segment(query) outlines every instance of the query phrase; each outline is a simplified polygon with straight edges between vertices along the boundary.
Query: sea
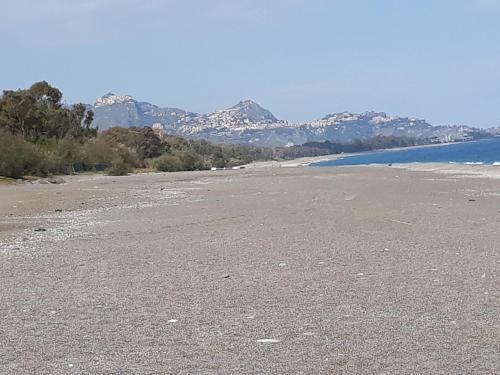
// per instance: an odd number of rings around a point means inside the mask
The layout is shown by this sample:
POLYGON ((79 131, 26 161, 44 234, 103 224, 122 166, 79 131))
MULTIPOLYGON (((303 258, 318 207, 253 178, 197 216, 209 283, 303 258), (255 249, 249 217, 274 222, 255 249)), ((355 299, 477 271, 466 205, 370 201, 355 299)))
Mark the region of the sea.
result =
POLYGON ((365 152, 349 156, 341 157, 336 160, 325 161, 312 164, 314 166, 343 166, 352 165, 385 164, 412 163, 417 162, 421 163, 434 162, 452 163, 475 164, 500 164, 500 138, 494 138, 484 140, 437 145, 407 148, 403 149, 385 150, 365 152))

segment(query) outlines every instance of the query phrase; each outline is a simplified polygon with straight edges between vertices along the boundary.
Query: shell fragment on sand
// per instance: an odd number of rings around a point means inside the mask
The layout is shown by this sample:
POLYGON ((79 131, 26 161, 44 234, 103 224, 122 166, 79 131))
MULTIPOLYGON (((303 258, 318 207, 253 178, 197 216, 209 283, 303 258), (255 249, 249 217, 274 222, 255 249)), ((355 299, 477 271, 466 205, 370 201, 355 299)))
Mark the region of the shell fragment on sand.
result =
POLYGON ((281 340, 273 339, 260 339, 256 341, 259 343, 279 343, 280 341, 281 340))

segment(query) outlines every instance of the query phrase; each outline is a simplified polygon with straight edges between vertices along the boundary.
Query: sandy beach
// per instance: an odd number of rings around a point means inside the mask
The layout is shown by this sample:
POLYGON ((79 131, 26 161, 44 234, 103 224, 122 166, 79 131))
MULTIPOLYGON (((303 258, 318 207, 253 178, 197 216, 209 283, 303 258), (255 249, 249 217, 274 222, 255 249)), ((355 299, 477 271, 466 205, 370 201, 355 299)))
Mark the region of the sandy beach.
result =
POLYGON ((62 185, 20 183, 0 186, 0 315, 0 374, 496 374, 500 372, 500 241, 500 167, 433 164, 413 164, 405 166, 382 166, 322 168, 282 168, 278 165, 234 171, 217 171, 135 175, 126 177, 72 176, 62 185))

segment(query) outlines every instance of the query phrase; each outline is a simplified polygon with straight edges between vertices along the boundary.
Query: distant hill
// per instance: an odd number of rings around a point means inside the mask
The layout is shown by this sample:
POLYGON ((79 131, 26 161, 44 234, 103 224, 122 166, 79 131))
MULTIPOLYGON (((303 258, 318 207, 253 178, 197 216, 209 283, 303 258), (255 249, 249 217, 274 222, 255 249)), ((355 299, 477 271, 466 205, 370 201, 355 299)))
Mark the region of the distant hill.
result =
POLYGON ((193 139, 204 139, 217 143, 238 143, 272 147, 302 144, 308 142, 347 142, 357 139, 369 139, 379 135, 388 136, 402 136, 416 138, 430 138, 438 142, 468 139, 471 136, 486 136, 485 131, 465 126, 434 126, 421 119, 393 116, 376 112, 367 112, 362 114, 348 113, 329 114, 321 119, 302 124, 293 124, 278 119, 268 110, 250 100, 241 101, 233 107, 206 114, 200 114, 175 108, 164 108, 145 102, 136 101, 132 96, 109 93, 97 99, 92 107, 95 113, 94 123, 101 131, 114 126, 153 126, 164 129, 168 133, 182 136, 193 139))
POLYGON ((121 96, 109 93, 99 98, 98 98, 93 107, 95 114, 94 125, 99 127, 100 130, 104 130, 114 126, 121 126, 125 127, 134 126, 150 126, 156 123, 159 123, 167 127, 176 127, 181 123, 186 123, 197 117, 197 114, 185 111, 175 108, 162 108, 146 102, 139 102, 127 95, 121 96))

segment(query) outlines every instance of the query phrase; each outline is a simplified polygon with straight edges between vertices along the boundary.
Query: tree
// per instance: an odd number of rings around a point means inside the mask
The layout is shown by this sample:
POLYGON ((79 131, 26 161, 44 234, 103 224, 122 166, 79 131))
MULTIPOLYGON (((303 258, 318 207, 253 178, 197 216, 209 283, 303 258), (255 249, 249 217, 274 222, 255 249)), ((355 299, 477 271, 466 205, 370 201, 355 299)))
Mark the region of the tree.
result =
POLYGON ((46 81, 41 81, 36 83, 35 83, 29 88, 29 92, 35 99, 39 104, 44 104, 47 106, 52 107, 57 109, 62 107, 61 101, 63 96, 61 91, 58 89, 49 85, 46 81))
POLYGON ((103 139, 112 147, 125 147, 131 151, 135 152, 141 159, 155 158, 163 154, 167 150, 167 146, 150 127, 139 128, 135 127, 127 128, 113 127, 102 133, 103 139))
MULTIPOLYGON (((84 126, 87 131, 91 130, 91 127, 94 119, 95 114, 94 113, 92 110, 88 110, 86 113, 86 114, 85 118, 83 122, 84 126)), ((96 130, 97 132, 97 129, 92 129, 92 130, 96 130)))
POLYGON ((85 104, 78 104, 68 108, 62 105, 62 94, 60 90, 49 85, 45 80, 34 84, 28 89, 14 91, 10 90, 4 91, 0 99, 0 127, 14 134, 22 135, 24 139, 36 142, 42 139, 49 139, 53 138, 60 139, 68 135, 79 138, 97 135, 97 129, 91 127, 94 113, 87 110, 85 104))
POLYGON ((37 111, 35 99, 24 90, 12 91, 8 90, 4 91, 0 101, 0 126, 14 134, 19 134, 26 138, 29 136, 34 125, 37 121, 37 111))

